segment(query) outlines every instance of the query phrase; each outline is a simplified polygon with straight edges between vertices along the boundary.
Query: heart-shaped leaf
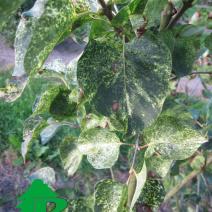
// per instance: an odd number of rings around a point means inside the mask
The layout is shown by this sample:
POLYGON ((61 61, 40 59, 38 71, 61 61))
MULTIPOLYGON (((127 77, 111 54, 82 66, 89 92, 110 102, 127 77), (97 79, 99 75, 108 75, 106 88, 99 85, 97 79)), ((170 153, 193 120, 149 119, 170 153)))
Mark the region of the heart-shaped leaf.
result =
POLYGON ((91 40, 78 63, 78 79, 80 84, 83 88, 86 95, 93 95, 93 101, 91 102, 97 111, 106 116, 114 115, 119 119, 126 120, 129 116, 129 129, 132 130, 139 131, 153 122, 160 112, 168 91, 169 89, 168 83, 171 70, 171 58, 169 50, 163 42, 150 33, 146 33, 145 35, 138 39, 137 38, 126 44, 124 44, 117 38, 111 38, 106 41, 97 41, 91 40))

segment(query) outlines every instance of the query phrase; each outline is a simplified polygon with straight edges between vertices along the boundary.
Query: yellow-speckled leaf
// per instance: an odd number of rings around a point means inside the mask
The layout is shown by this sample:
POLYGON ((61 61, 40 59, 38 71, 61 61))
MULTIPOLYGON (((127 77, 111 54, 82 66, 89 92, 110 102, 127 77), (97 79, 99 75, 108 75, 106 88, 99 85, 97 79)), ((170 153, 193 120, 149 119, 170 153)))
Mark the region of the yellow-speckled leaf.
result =
POLYGON ((87 155, 88 160, 94 168, 98 169, 102 169, 111 168, 114 164, 118 158, 120 145, 121 145, 119 138, 117 137, 115 133, 111 132, 107 129, 94 128, 85 131, 81 133, 79 138, 77 144, 79 150, 82 154, 87 155))
POLYGON ((96 184, 95 191, 95 204, 94 211, 97 212, 127 212, 126 208, 124 207, 127 199, 127 186, 123 184, 109 180, 104 180, 96 184))
POLYGON ((106 41, 97 41, 91 40, 78 63, 78 68, 77 72, 79 84, 81 85, 86 95, 92 95, 94 100, 90 101, 98 112, 106 116, 114 116, 116 119, 128 122, 128 129, 133 131, 139 131, 148 126, 156 119, 160 112, 169 90, 169 78, 171 71, 171 56, 169 50, 163 42, 150 33, 147 33, 139 39, 135 38, 131 42, 124 44, 121 42, 119 38, 113 37, 110 38, 106 41))
POLYGON ((45 5, 45 9, 43 15, 39 18, 35 24, 32 29, 32 36, 25 58, 24 63, 26 70, 28 73, 37 71, 43 64, 48 55, 49 55, 64 33, 67 29, 71 27, 72 11, 71 1, 67 0, 48 0, 45 5))
POLYGON ((149 143, 149 147, 146 152, 147 157, 151 156, 155 151, 161 156, 161 158, 169 160, 169 159, 176 160, 183 160, 191 156, 195 153, 195 152, 203 143, 208 140, 198 132, 190 127, 189 125, 186 125, 184 121, 182 121, 175 117, 164 114, 160 116, 154 124, 150 127, 145 129, 143 134, 145 142, 149 143))

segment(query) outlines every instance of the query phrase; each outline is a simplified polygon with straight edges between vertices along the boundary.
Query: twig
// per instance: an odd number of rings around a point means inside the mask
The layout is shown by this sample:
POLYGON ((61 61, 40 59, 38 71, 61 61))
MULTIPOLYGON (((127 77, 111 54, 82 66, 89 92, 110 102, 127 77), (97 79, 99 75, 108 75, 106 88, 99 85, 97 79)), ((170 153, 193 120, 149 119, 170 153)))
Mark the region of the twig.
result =
POLYGON ((134 146, 135 148, 134 155, 133 156, 132 163, 130 168, 130 172, 131 172, 134 166, 136 158, 136 155, 139 148, 139 135, 137 135, 136 141, 134 146))
POLYGON ((114 173, 112 168, 110 168, 111 177, 114 182, 115 180, 115 178, 114 173))
POLYGON ((185 12, 185 11, 191 7, 192 7, 192 4, 194 0, 189 0, 185 1, 185 0, 183 1, 183 5, 177 13, 171 20, 167 27, 168 29, 173 27, 185 12))
MULTIPOLYGON (((190 181, 195 177, 202 172, 203 169, 201 167, 199 170, 195 170, 193 171, 187 176, 178 184, 171 190, 167 193, 165 197, 164 202, 166 202, 178 192, 179 192, 179 190, 183 187, 190 181)), ((205 167, 206 167, 212 163, 212 156, 209 156, 205 165, 205 167)))
POLYGON ((209 74, 210 75, 211 74, 212 76, 212 71, 201 71, 197 72, 191 72, 190 76, 191 75, 196 74, 209 74))
MULTIPOLYGON (((200 191, 200 176, 197 176, 197 194, 199 197, 200 191)), ((196 208, 196 212, 199 212, 199 204, 197 201, 196 208)))
POLYGON ((142 146, 138 146, 136 147, 136 145, 135 144, 123 143, 121 144, 123 145, 130 146, 135 148, 137 148, 138 152, 139 151, 144 149, 150 146, 150 144, 146 144, 142 146))
POLYGON ((103 11, 105 15, 106 17, 107 15, 107 18, 111 21, 113 18, 113 13, 112 12, 108 7, 104 0, 98 0, 98 1, 103 9, 103 11))

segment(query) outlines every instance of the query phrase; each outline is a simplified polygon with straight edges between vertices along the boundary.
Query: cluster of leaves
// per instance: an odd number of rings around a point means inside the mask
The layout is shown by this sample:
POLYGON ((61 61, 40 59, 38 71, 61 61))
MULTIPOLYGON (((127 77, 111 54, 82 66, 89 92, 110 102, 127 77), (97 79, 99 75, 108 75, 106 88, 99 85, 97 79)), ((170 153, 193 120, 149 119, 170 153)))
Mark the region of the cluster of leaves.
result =
MULTIPOLYGON (((2 101, 0 103, 0 109, 2 114, 5 114, 0 117, 0 150, 2 151, 6 149, 10 146, 15 149, 15 150, 20 149, 21 143, 23 136, 23 124, 26 118, 31 115, 33 105, 35 101, 35 100, 41 93, 55 84, 58 81, 52 81, 48 83, 44 83, 46 79, 34 78, 33 78, 27 86, 22 95, 18 100, 12 103, 10 103, 2 101), (16 117, 15 119, 13 118, 16 117)), ((9 71, 1 74, 1 78, 0 85, 1 87, 5 86, 5 84, 11 73, 11 71, 9 71)))
MULTIPOLYGON (((73 176, 77 171, 84 156, 94 169, 111 169, 118 159, 120 147, 129 146, 129 159, 132 163, 129 172, 129 178, 125 184, 111 180, 104 180, 96 184, 94 194, 86 198, 72 201, 70 211, 133 211, 138 198, 150 207, 155 208, 164 200, 164 189, 160 182, 148 179, 148 172, 153 171, 158 178, 165 178, 175 160, 183 160, 192 156, 204 142, 208 139, 192 126, 192 117, 185 111, 174 105, 162 110, 165 101, 170 92, 169 82, 172 75, 179 77, 190 74, 200 46, 206 46, 212 36, 197 26, 187 24, 175 26, 179 14, 173 16, 174 4, 168 0, 159 1, 151 0, 113 1, 105 2, 101 0, 97 1, 43 0, 37 0, 31 9, 23 13, 16 33, 15 46, 16 60, 12 79, 5 88, 0 90, 0 97, 8 102, 13 102, 21 95, 29 80, 35 77, 47 79, 58 78, 58 83, 46 90, 35 103, 31 116, 25 121, 21 151, 24 161, 45 155, 54 136, 63 130, 62 140, 57 143, 57 150, 51 158, 59 155, 63 166, 69 176, 73 176), (75 61, 56 71, 44 69, 43 65, 46 59, 56 45, 71 35, 79 42, 88 42, 82 55, 75 61)), ((185 10, 192 6, 193 0, 183 0, 181 10, 185 10)), ((12 8, 0 4, 1 8, 10 13, 12 8)), ((14 5, 14 10, 20 6, 21 2, 14 5)))

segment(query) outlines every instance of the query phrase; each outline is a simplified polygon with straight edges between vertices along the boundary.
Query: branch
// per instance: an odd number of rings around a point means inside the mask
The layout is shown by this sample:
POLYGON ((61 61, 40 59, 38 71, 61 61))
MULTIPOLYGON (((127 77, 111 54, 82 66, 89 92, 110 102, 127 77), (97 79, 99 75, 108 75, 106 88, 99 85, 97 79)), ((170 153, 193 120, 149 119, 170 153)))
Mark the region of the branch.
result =
POLYGON ((115 181, 115 178, 114 173, 112 168, 110 168, 110 172, 112 180, 115 181))
POLYGON ((107 15, 107 18, 111 21, 113 19, 113 15, 112 12, 108 7, 104 0, 98 0, 98 1, 103 9, 103 11, 105 15, 106 17, 107 15))
POLYGON ((168 29, 173 27, 185 12, 185 11, 191 7, 192 7, 192 4, 194 0, 183 0, 183 5, 177 13, 172 19, 168 25, 167 27, 168 29))
POLYGON ((137 144, 122 143, 122 145, 130 146, 135 148, 136 149, 138 150, 136 151, 140 151, 150 146, 150 144, 146 144, 142 146, 137 145, 139 146, 135 145, 137 144))
POLYGON ((193 72, 189 75, 198 74, 209 74, 210 75, 211 74, 212 76, 212 71, 200 71, 198 72, 193 72))
POLYGON ((130 172, 133 170, 136 158, 136 156, 139 146, 139 135, 137 135, 137 136, 134 147, 135 147, 134 153, 131 166, 130 168, 130 172))
POLYGON ((183 187, 190 181, 194 178, 204 170, 203 168, 206 167, 212 163, 212 156, 208 156, 210 157, 208 158, 204 167, 199 169, 200 170, 195 170, 193 171, 187 176, 178 184, 171 190, 167 193, 165 197, 164 202, 166 202, 178 192, 179 192, 179 190, 183 187))

